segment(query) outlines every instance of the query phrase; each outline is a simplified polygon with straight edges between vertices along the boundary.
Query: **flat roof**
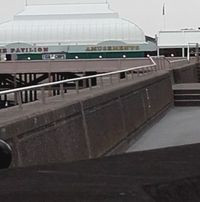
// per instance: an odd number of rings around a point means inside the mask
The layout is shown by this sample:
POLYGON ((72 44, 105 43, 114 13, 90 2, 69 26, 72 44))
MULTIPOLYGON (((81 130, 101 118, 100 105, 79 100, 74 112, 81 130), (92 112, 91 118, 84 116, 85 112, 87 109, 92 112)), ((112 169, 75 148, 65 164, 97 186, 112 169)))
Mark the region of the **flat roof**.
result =
POLYGON ((187 47, 188 45, 191 47, 195 47, 197 42, 198 43, 200 44, 200 30, 192 30, 188 29, 190 30, 183 30, 165 31, 160 31, 158 37, 158 46, 161 48, 176 48, 187 47))

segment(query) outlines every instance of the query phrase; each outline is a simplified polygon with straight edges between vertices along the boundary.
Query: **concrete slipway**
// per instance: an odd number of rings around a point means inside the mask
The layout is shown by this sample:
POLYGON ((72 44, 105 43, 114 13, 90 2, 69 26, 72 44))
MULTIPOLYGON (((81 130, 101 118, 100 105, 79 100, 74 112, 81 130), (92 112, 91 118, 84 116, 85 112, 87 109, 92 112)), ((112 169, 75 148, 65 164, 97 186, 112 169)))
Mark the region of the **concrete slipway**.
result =
POLYGON ((146 131, 138 140, 137 142, 128 148, 127 152, 137 151, 148 150, 159 148, 163 148, 168 147, 182 145, 195 143, 199 143, 200 141, 200 107, 175 107, 170 110, 164 117, 151 128, 146 131))

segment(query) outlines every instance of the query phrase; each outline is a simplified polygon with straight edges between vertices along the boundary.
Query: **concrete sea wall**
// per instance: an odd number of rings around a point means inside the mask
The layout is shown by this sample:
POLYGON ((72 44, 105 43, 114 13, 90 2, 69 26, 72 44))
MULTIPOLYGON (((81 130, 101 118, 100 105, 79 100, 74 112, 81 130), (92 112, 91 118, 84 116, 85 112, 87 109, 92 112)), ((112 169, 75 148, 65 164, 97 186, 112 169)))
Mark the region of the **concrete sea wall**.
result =
POLYGON ((174 84, 175 83, 177 84, 182 83, 194 83, 198 82, 198 73, 197 75, 198 64, 189 64, 191 65, 186 65, 174 68, 173 71, 174 84))
POLYGON ((57 99, 55 96, 49 104, 42 108, 39 102, 26 105, 21 112, 15 108, 0 111, 0 116, 6 118, 12 112, 12 116, 0 123, 0 137, 8 142, 13 149, 14 153, 12 167, 38 165, 50 163, 73 161, 83 159, 94 158, 102 156, 116 146, 130 135, 135 133, 156 117, 160 113, 172 105, 173 101, 170 73, 165 72, 163 73, 157 73, 144 77, 139 81, 130 81, 124 82, 117 86, 102 90, 93 91, 93 93, 87 93, 74 99, 60 102, 54 105, 53 99, 57 99))

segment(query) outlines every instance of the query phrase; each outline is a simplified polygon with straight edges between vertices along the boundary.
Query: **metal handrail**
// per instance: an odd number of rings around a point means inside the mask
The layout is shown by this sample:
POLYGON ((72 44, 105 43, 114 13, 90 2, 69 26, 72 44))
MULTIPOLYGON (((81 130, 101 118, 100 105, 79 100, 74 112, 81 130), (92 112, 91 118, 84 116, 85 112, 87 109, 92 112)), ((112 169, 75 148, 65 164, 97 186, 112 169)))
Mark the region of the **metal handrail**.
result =
POLYGON ((189 62, 186 58, 182 58, 184 59, 172 60, 171 61, 169 60, 170 63, 173 63, 185 61, 189 62))
POLYGON ((96 78, 108 76, 113 75, 119 74, 131 71, 136 70, 142 69, 150 67, 155 67, 156 65, 156 64, 151 57, 150 60, 154 63, 151 65, 147 65, 136 67, 131 68, 123 70, 113 71, 115 72, 104 73, 96 75, 88 76, 77 78, 70 79, 59 81, 36 85, 24 87, 14 89, 3 91, 0 92, 0 96, 2 95, 14 93, 21 91, 30 90, 32 90, 40 88, 48 87, 57 85, 66 83, 79 81, 83 80, 96 78))
POLYGON ((189 61, 185 58, 182 59, 175 60, 171 60, 171 62, 169 59, 170 65, 170 67, 173 68, 179 65, 185 65, 191 62, 189 61))
POLYGON ((159 56, 153 56, 151 57, 159 60, 163 60, 164 63, 164 60, 167 61, 168 65, 169 63, 169 67, 170 69, 174 67, 175 64, 179 64, 181 62, 185 62, 186 64, 190 63, 190 60, 189 62, 187 58, 183 58, 174 60, 170 60, 163 55, 159 56))
MULTIPOLYGON (((79 85, 79 81, 88 80, 89 85, 89 89, 92 89, 92 79, 97 78, 95 79, 100 78, 101 84, 100 86, 102 87, 103 85, 103 77, 110 77, 110 82, 112 85, 112 76, 115 75, 119 75, 119 77, 121 73, 125 73, 125 77, 128 79, 127 75, 129 74, 127 73, 131 73, 133 79, 134 76, 133 75, 136 70, 137 74, 137 75, 144 74, 160 70, 159 65, 158 66, 151 56, 147 57, 149 58, 152 63, 153 64, 136 67, 128 68, 129 69, 120 70, 112 72, 97 74, 99 75, 86 76, 78 78, 69 79, 60 81, 53 82, 42 84, 24 87, 8 90, 2 91, 0 92, 0 96, 4 95, 13 94, 16 96, 17 102, 17 103, 21 109, 22 108, 22 104, 21 93, 24 91, 41 89, 42 103, 45 103, 45 88, 49 88, 56 85, 60 85, 61 97, 64 98, 64 84, 67 83, 72 83, 72 81, 75 85, 75 88, 78 95, 80 89, 79 85)), ((120 83, 120 78, 119 81, 120 83)))

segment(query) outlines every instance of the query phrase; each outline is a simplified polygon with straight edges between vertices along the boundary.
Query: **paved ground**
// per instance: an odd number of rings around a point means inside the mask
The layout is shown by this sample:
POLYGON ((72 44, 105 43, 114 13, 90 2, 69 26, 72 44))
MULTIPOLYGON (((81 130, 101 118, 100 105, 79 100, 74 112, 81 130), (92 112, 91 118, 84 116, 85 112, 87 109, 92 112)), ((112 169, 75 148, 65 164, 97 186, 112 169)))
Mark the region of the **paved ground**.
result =
POLYGON ((113 58, 115 59, 109 58, 111 59, 107 58, 102 59, 82 59, 76 60, 72 59, 62 60, 52 60, 48 61, 42 60, 37 60, 25 61, 21 60, 15 61, 8 61, 0 62, 0 74, 26 73, 33 73, 66 72, 87 72, 91 71, 104 72, 116 71, 120 69, 125 69, 135 67, 152 64, 151 60, 147 58, 125 58, 127 59, 121 58, 113 58))
POLYGON ((158 148, 163 148, 165 147, 181 145, 195 143, 200 143, 200 107, 177 107, 172 109, 171 109, 166 116, 161 119, 160 121, 147 131, 146 131, 140 139, 133 145, 128 149, 128 152, 133 151, 137 151, 148 150, 158 148))
POLYGON ((200 202, 200 163, 199 159, 200 149, 200 144, 143 152, 139 152, 131 153, 91 160, 82 161, 63 164, 52 165, 27 168, 19 168, 0 171, 0 201, 5 202, 95 202, 200 202))

